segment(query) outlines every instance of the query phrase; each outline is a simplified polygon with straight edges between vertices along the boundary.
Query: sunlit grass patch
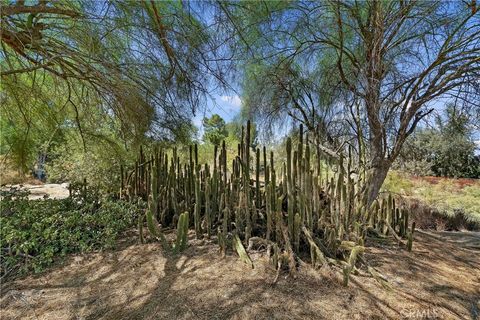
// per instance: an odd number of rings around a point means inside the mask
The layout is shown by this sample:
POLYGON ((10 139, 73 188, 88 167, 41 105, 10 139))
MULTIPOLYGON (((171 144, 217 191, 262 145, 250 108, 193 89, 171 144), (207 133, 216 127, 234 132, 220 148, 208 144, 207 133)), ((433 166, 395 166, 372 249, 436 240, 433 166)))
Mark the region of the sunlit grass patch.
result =
POLYGON ((459 179, 431 177, 414 177, 402 172, 392 171, 388 175, 384 185, 384 189, 407 198, 415 198, 438 210, 442 214, 449 216, 453 216, 458 212, 463 212, 467 220, 480 223, 480 180, 470 179, 459 179))

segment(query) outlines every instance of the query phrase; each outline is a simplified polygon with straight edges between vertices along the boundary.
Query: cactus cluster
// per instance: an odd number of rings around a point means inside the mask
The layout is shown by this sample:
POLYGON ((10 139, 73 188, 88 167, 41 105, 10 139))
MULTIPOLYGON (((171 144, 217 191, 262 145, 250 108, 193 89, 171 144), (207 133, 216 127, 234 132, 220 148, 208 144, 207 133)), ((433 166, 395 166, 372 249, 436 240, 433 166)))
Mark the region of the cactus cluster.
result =
MULTIPOLYGON (((245 262, 250 263, 243 246, 252 237, 260 237, 273 244, 275 261, 285 261, 290 269, 295 268, 295 257, 303 250, 309 250, 312 264, 316 266, 331 264, 344 265, 345 283, 357 262, 357 256, 363 252, 366 236, 386 237, 391 236, 411 249, 414 225, 409 228, 409 215, 405 209, 397 207, 395 201, 391 195, 368 206, 364 191, 362 174, 355 175, 349 149, 347 157, 340 155, 339 159, 313 152, 308 137, 300 126, 298 143, 294 146, 291 137, 286 140, 286 159, 280 172, 275 171, 273 151, 267 154, 267 148, 252 150, 256 161, 251 160, 250 122, 246 123, 236 157, 229 163, 225 142, 219 149, 215 147, 213 164, 199 164, 197 146, 191 147, 189 161, 183 163, 174 148, 171 158, 163 150, 155 150, 148 159, 142 150, 131 174, 122 174, 122 195, 131 199, 142 198, 149 201, 145 217, 151 235, 165 243, 161 229, 177 227, 176 251, 185 249, 188 228, 193 227, 197 238, 216 236, 222 252, 226 252, 229 241, 245 262), (331 167, 327 171, 321 163, 328 163, 331 167)), ((140 218, 138 226, 143 227, 144 219, 140 218)))

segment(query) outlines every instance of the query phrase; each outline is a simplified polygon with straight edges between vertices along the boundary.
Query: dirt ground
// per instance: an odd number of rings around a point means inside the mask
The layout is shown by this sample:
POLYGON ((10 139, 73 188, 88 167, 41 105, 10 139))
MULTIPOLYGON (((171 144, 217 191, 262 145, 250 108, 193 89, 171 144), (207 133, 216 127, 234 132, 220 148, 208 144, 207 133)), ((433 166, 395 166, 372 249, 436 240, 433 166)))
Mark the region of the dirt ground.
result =
POLYGON ((276 284, 272 284, 276 272, 262 253, 252 253, 253 269, 239 261, 233 253, 222 259, 215 244, 191 239, 189 248, 181 255, 165 255, 157 243, 140 245, 124 242, 117 251, 71 256, 68 261, 51 268, 43 274, 13 281, 2 285, 0 305, 2 320, 13 319, 375 319, 478 319, 480 315, 480 233, 467 232, 447 233, 418 231, 412 253, 391 245, 370 244, 366 252, 366 260, 387 277, 392 288, 388 290, 379 285, 373 278, 365 276, 353 276, 348 288, 342 287, 340 272, 325 269, 313 270, 308 264, 301 264, 296 279, 282 275, 276 284))
POLYGON ((40 182, 33 184, 31 183, 25 184, 9 185, 2 187, 2 190, 7 190, 11 188, 15 188, 23 190, 28 190, 30 193, 28 197, 31 200, 43 199, 46 195, 50 198, 57 199, 64 199, 69 196, 68 183, 56 184, 45 184, 40 182))

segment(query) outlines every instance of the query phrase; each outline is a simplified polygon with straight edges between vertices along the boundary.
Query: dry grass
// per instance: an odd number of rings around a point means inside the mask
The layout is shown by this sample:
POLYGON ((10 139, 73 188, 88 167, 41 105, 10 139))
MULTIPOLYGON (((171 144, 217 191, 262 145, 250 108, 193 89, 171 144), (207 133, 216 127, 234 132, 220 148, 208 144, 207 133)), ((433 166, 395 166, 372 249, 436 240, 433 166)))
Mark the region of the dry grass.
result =
POLYGON ((273 286, 275 271, 261 253, 251 254, 256 268, 251 269, 232 254, 223 259, 219 257, 217 245, 207 242, 191 240, 189 248, 181 255, 165 255, 158 244, 126 244, 114 252, 74 256, 65 264, 56 266, 40 276, 32 276, 3 284, 1 298, 1 319, 247 319, 397 319, 412 316, 427 315, 441 319, 475 319, 479 317, 480 279, 480 235, 476 233, 461 233, 458 239, 450 234, 419 232, 412 253, 390 245, 370 245, 366 254, 369 261, 389 279, 394 290, 383 289, 373 278, 354 275, 348 288, 342 287, 340 273, 327 270, 313 270, 309 265, 301 264, 297 279, 283 277, 273 286))
POLYGON ((9 160, 3 156, 0 156, 0 185, 13 185, 25 183, 32 184, 32 185, 41 184, 42 182, 28 175, 22 174, 19 170, 15 170, 9 160))
POLYGON ((388 191, 410 200, 419 200, 424 204, 435 209, 440 214, 445 216, 454 218, 458 214, 463 214, 467 221, 480 224, 480 180, 476 179, 460 179, 429 177, 413 177, 403 173, 392 171, 389 174, 383 188, 388 191))

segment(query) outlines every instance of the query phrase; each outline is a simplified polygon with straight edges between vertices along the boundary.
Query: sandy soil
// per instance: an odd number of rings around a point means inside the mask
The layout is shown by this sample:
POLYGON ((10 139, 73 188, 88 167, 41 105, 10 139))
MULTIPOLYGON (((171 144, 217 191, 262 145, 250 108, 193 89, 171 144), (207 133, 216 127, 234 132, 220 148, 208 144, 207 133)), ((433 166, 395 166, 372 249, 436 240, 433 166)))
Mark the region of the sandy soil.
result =
POLYGON ((68 183, 56 184, 47 184, 39 183, 37 184, 27 184, 9 185, 2 187, 2 190, 7 190, 12 187, 23 190, 30 190, 29 200, 34 200, 41 199, 48 195, 50 198, 59 199, 64 199, 69 196, 68 183))
POLYGON ((314 270, 308 265, 302 263, 296 279, 284 275, 274 284, 275 271, 262 253, 253 253, 254 270, 242 263, 232 254, 222 259, 218 253, 218 247, 212 243, 192 240, 188 249, 181 255, 165 255, 157 243, 140 245, 124 242, 117 251, 76 256, 38 276, 32 276, 3 284, 0 303, 2 319, 256 319, 423 319, 427 318, 448 319, 478 319, 480 315, 480 233, 445 233, 419 231, 411 253, 392 245, 370 244, 366 254, 367 260, 387 277, 393 289, 384 289, 371 277, 353 276, 348 288, 342 287, 340 273, 324 269, 314 270))

